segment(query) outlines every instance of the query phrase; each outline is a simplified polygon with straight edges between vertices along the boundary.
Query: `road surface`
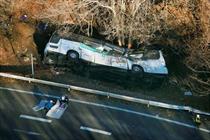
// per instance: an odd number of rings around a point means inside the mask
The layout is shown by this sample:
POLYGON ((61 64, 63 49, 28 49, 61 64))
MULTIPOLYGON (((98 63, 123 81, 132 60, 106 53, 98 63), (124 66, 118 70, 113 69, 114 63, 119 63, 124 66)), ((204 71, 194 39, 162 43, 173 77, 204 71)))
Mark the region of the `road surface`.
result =
MULTIPOLYGON (((57 97, 68 92, 61 90, 54 92, 50 87, 48 91, 40 86, 35 86, 31 88, 24 86, 17 85, 10 87, 8 84, 6 89, 1 84, 0 93, 0 139, 19 140, 17 139, 40 140, 42 139, 51 140, 71 139, 76 140, 117 140, 138 140, 142 139, 147 140, 183 140, 187 139, 196 140, 208 140, 210 136, 209 122, 200 129, 197 129, 189 119, 185 117, 184 121, 174 121, 170 118, 156 116, 152 113, 148 113, 144 108, 133 108, 118 102, 114 103, 106 104, 98 98, 93 100, 82 98, 79 99, 71 98, 69 106, 61 119, 57 120, 45 117, 45 111, 35 112, 31 108, 42 99, 49 99, 49 97, 44 97, 44 95, 36 95, 36 93, 46 93, 57 97)), ((180 115, 180 113, 178 112, 174 114, 180 115)))

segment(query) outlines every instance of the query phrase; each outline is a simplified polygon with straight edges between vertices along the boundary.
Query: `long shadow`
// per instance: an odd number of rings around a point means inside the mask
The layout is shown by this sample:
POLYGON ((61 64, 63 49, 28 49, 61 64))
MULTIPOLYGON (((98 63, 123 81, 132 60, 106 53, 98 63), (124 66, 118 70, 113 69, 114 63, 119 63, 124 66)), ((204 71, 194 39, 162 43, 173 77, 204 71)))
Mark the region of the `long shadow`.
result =
POLYGON ((31 65, 19 65, 21 66, 13 65, 0 65, 0 72, 12 72, 16 73, 29 74, 31 73, 31 65))
MULTIPOLYGON (((65 67, 64 71, 73 73, 73 74, 84 77, 90 80, 96 80, 122 86, 123 88, 128 89, 144 88, 147 89, 155 89, 161 86, 164 81, 167 81, 167 77, 157 77, 153 75, 149 75, 145 74, 143 77, 136 75, 134 75, 130 72, 120 72, 112 71, 108 69, 103 68, 103 69, 94 68, 94 66, 90 66, 83 62, 79 62, 81 63, 75 64, 73 63, 62 66, 65 67)), ((58 68, 61 66, 57 66, 58 68)))

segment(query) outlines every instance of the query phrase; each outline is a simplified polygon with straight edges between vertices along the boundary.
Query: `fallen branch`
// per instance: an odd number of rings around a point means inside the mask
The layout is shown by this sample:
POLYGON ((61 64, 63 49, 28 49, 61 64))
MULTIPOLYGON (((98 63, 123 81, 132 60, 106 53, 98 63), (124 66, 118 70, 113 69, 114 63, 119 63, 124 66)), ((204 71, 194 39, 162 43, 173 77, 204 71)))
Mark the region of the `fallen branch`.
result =
POLYGON ((205 82, 201 80, 196 77, 192 76, 190 76, 188 77, 202 84, 210 87, 210 83, 206 82, 205 82))
POLYGON ((192 72, 197 73, 201 73, 210 74, 210 71, 200 71, 193 68, 187 65, 186 64, 187 68, 189 68, 192 72))

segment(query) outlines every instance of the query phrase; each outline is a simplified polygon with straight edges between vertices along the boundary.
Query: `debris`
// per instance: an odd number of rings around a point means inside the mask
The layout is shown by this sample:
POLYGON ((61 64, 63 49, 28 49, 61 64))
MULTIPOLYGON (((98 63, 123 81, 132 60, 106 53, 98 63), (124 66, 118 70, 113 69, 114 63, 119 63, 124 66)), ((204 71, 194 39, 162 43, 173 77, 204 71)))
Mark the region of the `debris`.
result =
POLYGON ((40 104, 37 104, 35 107, 31 108, 35 111, 38 111, 44 109, 45 106, 48 102, 48 100, 42 100, 38 103, 40 104))
POLYGON ((169 82, 170 84, 176 86, 174 85, 178 85, 178 82, 176 78, 172 77, 173 78, 170 78, 169 82))
POLYGON ((51 69, 50 67, 50 70, 53 74, 58 75, 65 73, 63 71, 63 70, 56 67, 52 67, 51 69))
POLYGON ((54 74, 58 75, 61 73, 57 72, 54 74))
POLYGON ((187 91, 183 93, 185 94, 183 95, 188 96, 192 96, 192 92, 191 91, 187 91))
POLYGON ((37 61, 37 58, 35 57, 33 57, 33 61, 37 61))

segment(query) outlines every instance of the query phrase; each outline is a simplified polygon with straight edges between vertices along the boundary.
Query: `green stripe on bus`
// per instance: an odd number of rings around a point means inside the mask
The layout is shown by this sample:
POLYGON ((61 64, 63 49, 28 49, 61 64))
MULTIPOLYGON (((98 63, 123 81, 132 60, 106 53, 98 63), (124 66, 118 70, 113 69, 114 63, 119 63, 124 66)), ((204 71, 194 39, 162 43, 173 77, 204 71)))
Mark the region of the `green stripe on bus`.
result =
POLYGON ((80 47, 81 47, 88 50, 95 52, 99 52, 94 48, 93 48, 82 43, 80 43, 80 47))
POLYGON ((100 51, 95 48, 93 48, 89 46, 82 43, 80 43, 80 47, 91 51, 93 52, 97 52, 103 55, 107 55, 107 51, 106 53, 104 53, 100 51))

